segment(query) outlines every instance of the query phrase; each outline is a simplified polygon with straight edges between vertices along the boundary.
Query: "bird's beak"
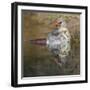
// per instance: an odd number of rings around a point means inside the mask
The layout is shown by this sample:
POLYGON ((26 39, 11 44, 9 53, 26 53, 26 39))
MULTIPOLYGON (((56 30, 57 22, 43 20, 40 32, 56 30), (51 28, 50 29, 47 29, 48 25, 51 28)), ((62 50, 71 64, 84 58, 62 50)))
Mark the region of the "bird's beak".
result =
POLYGON ((58 21, 57 19, 53 21, 49 24, 53 27, 56 28, 61 26, 62 21, 58 21))

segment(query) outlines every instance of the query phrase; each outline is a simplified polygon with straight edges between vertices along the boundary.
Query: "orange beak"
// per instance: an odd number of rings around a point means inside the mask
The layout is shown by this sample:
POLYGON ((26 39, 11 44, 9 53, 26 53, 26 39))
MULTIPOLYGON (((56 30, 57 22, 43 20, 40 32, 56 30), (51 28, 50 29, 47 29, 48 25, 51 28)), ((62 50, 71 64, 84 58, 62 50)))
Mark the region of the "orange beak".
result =
POLYGON ((51 24, 55 27, 56 27, 60 26, 62 22, 60 21, 55 20, 55 22, 54 20, 51 24))

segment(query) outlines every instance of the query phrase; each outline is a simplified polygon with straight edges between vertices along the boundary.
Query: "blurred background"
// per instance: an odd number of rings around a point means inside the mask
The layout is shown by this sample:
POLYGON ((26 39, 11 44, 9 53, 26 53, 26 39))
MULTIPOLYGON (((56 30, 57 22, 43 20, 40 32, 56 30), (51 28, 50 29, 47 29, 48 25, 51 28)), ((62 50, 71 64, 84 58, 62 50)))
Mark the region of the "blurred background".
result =
POLYGON ((58 12, 60 13, 52 12, 40 12, 23 10, 22 13, 22 67, 23 77, 27 77, 42 76, 47 76, 64 75, 76 75, 80 74, 80 14, 78 13, 68 13, 58 12), (56 19, 57 18, 62 18, 66 21, 68 30, 69 30, 71 37, 71 49, 69 54, 66 58, 66 63, 61 67, 60 67, 55 63, 54 59, 55 59, 53 55, 51 53, 46 46, 32 45, 30 42, 30 40, 42 38, 47 38, 48 33, 52 31, 54 27, 54 26, 50 24, 52 21, 56 19))

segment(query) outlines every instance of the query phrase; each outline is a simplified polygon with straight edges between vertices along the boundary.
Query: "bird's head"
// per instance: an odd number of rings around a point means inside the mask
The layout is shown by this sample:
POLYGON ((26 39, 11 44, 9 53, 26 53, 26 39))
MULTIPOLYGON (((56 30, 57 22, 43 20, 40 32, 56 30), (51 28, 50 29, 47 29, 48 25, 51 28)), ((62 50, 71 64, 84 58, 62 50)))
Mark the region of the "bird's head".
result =
POLYGON ((59 29, 61 27, 66 27, 66 23, 62 18, 59 18, 55 19, 55 20, 51 22, 51 25, 55 28, 59 29))

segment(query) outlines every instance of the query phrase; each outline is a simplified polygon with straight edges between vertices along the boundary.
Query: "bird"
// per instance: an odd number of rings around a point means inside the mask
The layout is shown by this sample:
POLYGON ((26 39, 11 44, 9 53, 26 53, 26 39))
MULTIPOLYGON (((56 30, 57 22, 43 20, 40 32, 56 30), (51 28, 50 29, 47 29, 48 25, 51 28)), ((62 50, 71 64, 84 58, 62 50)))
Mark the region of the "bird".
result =
POLYGON ((55 58, 54 60, 61 68, 62 65, 65 61, 65 59, 68 55, 70 51, 71 46, 70 45, 70 41, 71 37, 69 31, 67 27, 67 25, 64 19, 62 18, 59 18, 55 19, 55 20, 51 22, 51 26, 52 24, 54 26, 53 30, 49 32, 46 38, 41 38, 33 40, 31 40, 29 41, 33 44, 44 46, 46 46, 48 49, 52 54, 55 58))
POLYGON ((68 56, 71 46, 70 48, 70 41, 71 37, 68 29, 66 24, 65 20, 61 18, 58 18, 51 23, 51 24, 55 26, 54 27, 52 31, 52 32, 49 33, 47 39, 47 46, 54 56, 55 56, 56 60, 55 59, 56 63, 58 63, 61 67, 62 65, 62 63, 66 61, 64 61, 66 57, 67 56, 68 56))

